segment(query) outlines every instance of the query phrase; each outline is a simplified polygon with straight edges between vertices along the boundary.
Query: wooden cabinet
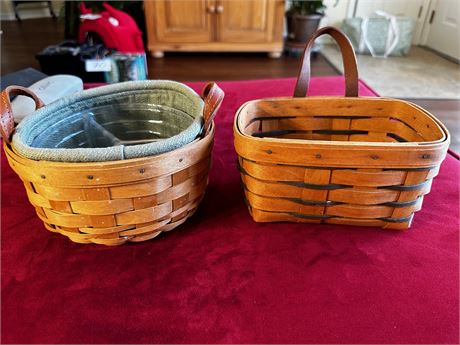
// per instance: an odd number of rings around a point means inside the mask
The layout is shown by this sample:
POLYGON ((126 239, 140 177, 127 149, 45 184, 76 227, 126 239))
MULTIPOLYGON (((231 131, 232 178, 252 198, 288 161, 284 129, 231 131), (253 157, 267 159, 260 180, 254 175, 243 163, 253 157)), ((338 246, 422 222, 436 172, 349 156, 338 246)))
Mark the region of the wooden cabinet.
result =
POLYGON ((271 56, 276 57, 281 55, 283 43, 282 37, 284 25, 284 0, 158 0, 154 1, 144 1, 148 43, 148 49, 153 56, 162 57, 164 51, 238 51, 269 52, 271 56))
POLYGON ((145 7, 146 19, 148 27, 149 46, 152 33, 158 42, 181 43, 200 43, 212 41, 212 18, 209 12, 209 0, 196 1, 184 0, 145 1, 145 7))

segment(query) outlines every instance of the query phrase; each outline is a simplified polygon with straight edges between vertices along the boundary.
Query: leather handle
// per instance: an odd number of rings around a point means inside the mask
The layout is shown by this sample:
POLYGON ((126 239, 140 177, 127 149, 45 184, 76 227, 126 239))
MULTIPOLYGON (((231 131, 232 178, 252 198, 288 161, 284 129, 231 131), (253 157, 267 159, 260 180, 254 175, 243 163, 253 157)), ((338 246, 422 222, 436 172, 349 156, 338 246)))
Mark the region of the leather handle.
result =
POLYGON ((336 28, 328 26, 329 27, 324 27, 316 31, 310 38, 306 46, 304 51, 302 65, 298 77, 294 93, 294 97, 305 97, 307 94, 311 74, 310 67, 310 55, 315 39, 327 33, 336 41, 340 48, 343 60, 346 89, 345 96, 350 97, 358 97, 358 74, 356 58, 354 50, 347 36, 340 30, 336 28))
POLYGON ((21 95, 30 97, 34 100, 36 109, 41 108, 44 104, 33 92, 26 88, 19 86, 12 85, 7 87, 0 95, 1 100, 0 113, 0 134, 3 139, 8 143, 10 143, 10 138, 15 126, 10 99, 11 94, 21 95))
POLYGON ((204 119, 204 129, 203 136, 205 136, 209 131, 212 123, 215 117, 224 97, 224 92, 217 84, 213 82, 207 83, 202 92, 202 97, 204 101, 203 115, 204 119))

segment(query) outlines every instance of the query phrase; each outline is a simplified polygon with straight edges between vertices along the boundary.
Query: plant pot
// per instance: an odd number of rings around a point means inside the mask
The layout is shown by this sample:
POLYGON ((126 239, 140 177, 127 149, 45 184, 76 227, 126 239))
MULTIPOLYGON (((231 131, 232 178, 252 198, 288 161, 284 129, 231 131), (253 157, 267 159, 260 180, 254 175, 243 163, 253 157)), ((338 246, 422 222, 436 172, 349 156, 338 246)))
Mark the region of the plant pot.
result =
POLYGON ((286 20, 287 28, 288 40, 294 40, 295 36, 295 31, 294 26, 295 28, 294 19, 294 14, 290 12, 286 12, 286 20))
POLYGON ((322 15, 315 14, 313 15, 300 15, 297 14, 293 15, 287 15, 288 35, 289 39, 298 42, 306 42, 309 38, 318 28, 320 22, 322 18, 322 15))

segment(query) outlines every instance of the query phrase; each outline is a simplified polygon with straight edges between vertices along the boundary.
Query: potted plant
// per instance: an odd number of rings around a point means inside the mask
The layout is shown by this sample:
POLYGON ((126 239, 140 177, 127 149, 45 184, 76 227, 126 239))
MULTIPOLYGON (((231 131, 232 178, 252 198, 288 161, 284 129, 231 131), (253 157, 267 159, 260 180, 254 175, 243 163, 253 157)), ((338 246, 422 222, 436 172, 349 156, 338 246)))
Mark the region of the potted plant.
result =
POLYGON ((308 39, 318 28, 320 21, 324 15, 326 7, 323 3, 323 0, 291 0, 289 9, 286 13, 288 35, 288 39, 297 43, 305 43, 308 39))

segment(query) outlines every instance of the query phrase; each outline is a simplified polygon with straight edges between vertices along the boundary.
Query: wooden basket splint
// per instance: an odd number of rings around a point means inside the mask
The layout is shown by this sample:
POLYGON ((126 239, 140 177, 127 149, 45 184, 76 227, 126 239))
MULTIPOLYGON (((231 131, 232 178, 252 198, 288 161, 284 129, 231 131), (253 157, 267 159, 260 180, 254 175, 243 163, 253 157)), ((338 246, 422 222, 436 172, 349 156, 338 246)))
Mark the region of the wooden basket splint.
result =
POLYGON ((164 231, 169 231, 181 224, 194 213, 203 197, 208 181, 208 177, 214 133, 213 119, 223 98, 223 93, 216 84, 208 84, 203 93, 204 105, 203 111, 204 121, 204 134, 192 142, 178 149, 155 156, 106 162, 70 163, 32 160, 18 154, 10 141, 14 125, 9 99, 9 93, 23 94, 33 97, 38 108, 42 105, 39 99, 28 90, 20 87, 9 87, 2 94, 2 104, 1 133, 4 140, 4 148, 9 164, 23 181, 30 201, 48 230, 63 234, 75 242, 114 245, 151 239, 164 231))
POLYGON ((249 210, 255 221, 262 222, 284 221, 326 223, 372 226, 396 229, 404 229, 410 226, 414 212, 420 210, 424 195, 429 193, 432 180, 437 174, 449 147, 449 133, 443 124, 425 110, 411 103, 394 99, 367 97, 358 97, 358 76, 355 56, 351 44, 345 35, 335 28, 327 27, 316 32, 306 46, 301 69, 293 98, 277 98, 256 100, 245 103, 237 112, 234 123, 234 137, 242 183, 249 210), (346 97, 305 97, 310 79, 310 51, 315 39, 324 34, 330 34, 340 46, 344 62, 346 85, 346 97))

